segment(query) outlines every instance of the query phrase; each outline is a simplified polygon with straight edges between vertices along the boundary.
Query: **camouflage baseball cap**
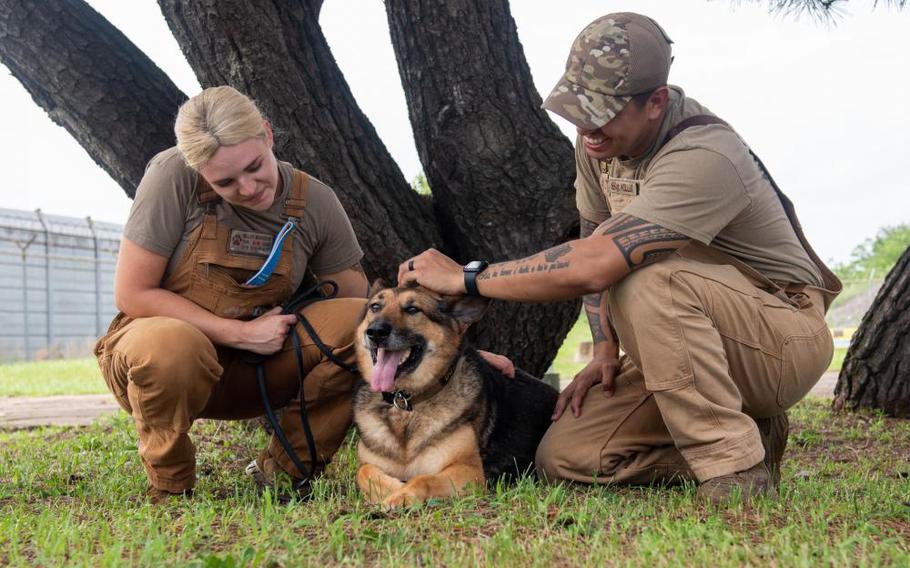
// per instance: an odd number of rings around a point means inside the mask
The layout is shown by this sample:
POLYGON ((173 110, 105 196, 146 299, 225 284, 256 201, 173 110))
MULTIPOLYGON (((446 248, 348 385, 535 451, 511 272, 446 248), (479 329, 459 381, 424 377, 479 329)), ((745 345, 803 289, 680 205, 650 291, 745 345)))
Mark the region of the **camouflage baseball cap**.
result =
POLYGON ((660 26, 650 18, 638 14, 625 12, 606 15, 590 23, 577 37, 569 54, 564 75, 541 106, 561 116, 587 130, 599 129, 617 115, 633 95, 647 92, 667 83, 671 60, 671 40, 660 26))

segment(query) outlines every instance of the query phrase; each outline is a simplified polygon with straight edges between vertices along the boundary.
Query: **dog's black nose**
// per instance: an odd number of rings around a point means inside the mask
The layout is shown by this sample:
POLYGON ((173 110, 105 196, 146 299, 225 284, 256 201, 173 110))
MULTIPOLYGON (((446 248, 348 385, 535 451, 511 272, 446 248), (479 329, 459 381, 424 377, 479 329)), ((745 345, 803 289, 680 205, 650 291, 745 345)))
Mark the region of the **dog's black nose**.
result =
POLYGON ((385 341, 390 335, 392 330, 392 326, 385 322, 373 322, 366 330, 366 335, 375 343, 379 344, 385 341))

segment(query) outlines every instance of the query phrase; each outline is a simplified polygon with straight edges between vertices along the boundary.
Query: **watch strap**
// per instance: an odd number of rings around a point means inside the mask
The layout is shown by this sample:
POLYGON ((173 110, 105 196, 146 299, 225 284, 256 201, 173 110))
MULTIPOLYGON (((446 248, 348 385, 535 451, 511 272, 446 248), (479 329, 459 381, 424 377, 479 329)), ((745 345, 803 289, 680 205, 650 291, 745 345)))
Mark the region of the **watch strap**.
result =
POLYGON ((478 271, 464 271, 464 280, 466 293, 468 296, 479 297, 480 295, 479 290, 477 286, 476 280, 479 273, 478 271))

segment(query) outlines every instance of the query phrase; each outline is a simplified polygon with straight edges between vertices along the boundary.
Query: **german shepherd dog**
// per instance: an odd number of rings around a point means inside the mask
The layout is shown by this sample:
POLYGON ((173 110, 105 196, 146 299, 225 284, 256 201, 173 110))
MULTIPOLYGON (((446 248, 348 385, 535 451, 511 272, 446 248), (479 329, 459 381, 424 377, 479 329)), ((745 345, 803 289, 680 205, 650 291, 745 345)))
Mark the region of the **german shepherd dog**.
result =
POLYGON ((360 433, 357 484, 371 503, 395 507, 423 502, 431 498, 445 498, 460 494, 465 486, 505 477, 510 479, 531 471, 536 448, 549 425, 558 394, 550 386, 520 370, 512 380, 488 364, 475 349, 464 345, 463 334, 484 312, 489 301, 481 298, 440 296, 420 287, 382 289, 372 295, 357 333, 357 360, 364 382, 354 397, 354 421, 360 433))

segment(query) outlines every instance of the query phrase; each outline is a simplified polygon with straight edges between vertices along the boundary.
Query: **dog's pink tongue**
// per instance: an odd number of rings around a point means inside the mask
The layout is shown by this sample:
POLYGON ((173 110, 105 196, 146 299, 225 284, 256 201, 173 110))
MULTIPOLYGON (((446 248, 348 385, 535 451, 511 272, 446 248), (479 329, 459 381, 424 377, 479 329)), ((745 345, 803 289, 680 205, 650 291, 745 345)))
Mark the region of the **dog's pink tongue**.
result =
POLYGON ((377 359, 373 367, 370 379, 371 390, 375 392, 391 392, 393 385, 395 376, 398 366, 405 351, 389 351, 379 347, 377 354, 377 359))

